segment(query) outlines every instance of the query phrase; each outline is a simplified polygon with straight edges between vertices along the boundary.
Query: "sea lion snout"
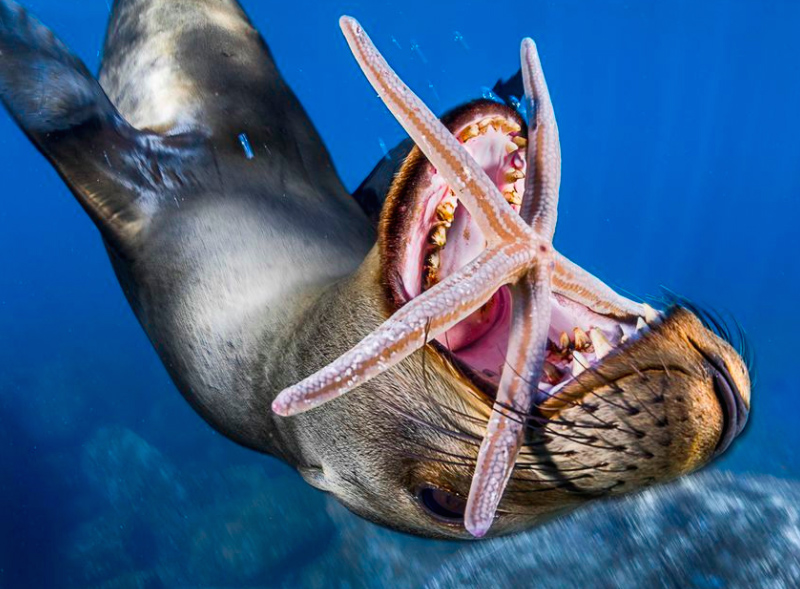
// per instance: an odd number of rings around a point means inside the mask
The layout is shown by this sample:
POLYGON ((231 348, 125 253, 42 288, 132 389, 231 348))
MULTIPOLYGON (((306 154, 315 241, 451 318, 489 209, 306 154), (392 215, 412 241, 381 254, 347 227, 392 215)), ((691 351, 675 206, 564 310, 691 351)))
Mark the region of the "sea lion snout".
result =
MULTIPOLYGON (((564 421, 568 425, 559 426, 573 435, 571 442, 557 444, 559 451, 564 451, 566 445, 583 442, 576 426, 591 427, 592 423, 585 414, 592 411, 597 427, 601 419, 607 423, 608 430, 591 443, 602 447, 591 451, 594 455, 605 454, 604 462, 614 463, 628 473, 617 479, 615 491, 662 481, 696 470, 726 450, 743 429, 749 413, 750 381, 747 363, 732 345, 706 321, 701 311, 675 305, 665 313, 663 319, 649 327, 640 339, 610 358, 600 367, 565 389, 562 394, 544 403, 543 408, 547 419, 564 421)), ((589 486, 595 491, 603 488, 597 479, 613 479, 594 474, 589 486)))
POLYGON ((730 343, 713 332, 694 314, 694 319, 700 326, 690 325, 691 333, 687 333, 686 338, 704 360, 704 365, 710 376, 714 392, 723 414, 722 428, 714 455, 717 456, 723 453, 743 430, 748 420, 750 409, 751 383, 747 364, 730 343))

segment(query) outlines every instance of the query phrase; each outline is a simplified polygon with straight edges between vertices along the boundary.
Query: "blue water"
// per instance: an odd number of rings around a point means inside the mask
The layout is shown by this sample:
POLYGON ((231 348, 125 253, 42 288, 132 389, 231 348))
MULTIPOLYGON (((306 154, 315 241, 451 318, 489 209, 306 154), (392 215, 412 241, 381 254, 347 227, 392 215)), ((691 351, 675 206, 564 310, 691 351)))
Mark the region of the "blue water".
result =
MULTIPOLYGON (((560 124, 564 164, 557 248, 617 287, 639 295, 660 295, 662 287, 730 312, 745 326, 757 355, 758 376, 749 428, 715 469, 800 480, 798 353, 800 282, 800 34, 800 2, 770 0, 637 2, 535 1, 512 5, 488 1, 298 1, 280 3, 245 0, 243 4, 267 40, 277 63, 319 129, 347 186, 354 189, 384 153, 404 136, 355 66, 336 23, 342 13, 356 15, 401 75, 437 113, 470 99, 518 68, 518 42, 527 35, 537 40, 560 124)), ((55 173, 4 113, 0 118, 3 198, 0 210, 0 540, 0 587, 72 586, 253 585, 423 584, 416 571, 433 570, 463 549, 460 545, 418 541, 365 524, 303 484, 299 477, 278 462, 244 450, 211 431, 176 392, 123 297, 95 229, 55 173)), ((23 2, 96 71, 108 13, 106 0, 23 2)))

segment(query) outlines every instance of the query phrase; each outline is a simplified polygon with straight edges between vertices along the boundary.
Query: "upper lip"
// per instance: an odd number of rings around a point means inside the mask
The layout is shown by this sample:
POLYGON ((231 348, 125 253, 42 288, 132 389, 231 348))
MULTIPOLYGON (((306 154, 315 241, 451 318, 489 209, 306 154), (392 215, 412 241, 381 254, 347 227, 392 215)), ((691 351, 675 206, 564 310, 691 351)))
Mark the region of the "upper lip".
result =
POLYGON ((705 351, 693 341, 694 346, 706 361, 712 373, 713 387, 721 407, 723 416, 723 425, 721 434, 714 452, 715 457, 725 452, 732 442, 742 431, 748 420, 749 410, 745 404, 742 395, 724 361, 719 357, 705 351))

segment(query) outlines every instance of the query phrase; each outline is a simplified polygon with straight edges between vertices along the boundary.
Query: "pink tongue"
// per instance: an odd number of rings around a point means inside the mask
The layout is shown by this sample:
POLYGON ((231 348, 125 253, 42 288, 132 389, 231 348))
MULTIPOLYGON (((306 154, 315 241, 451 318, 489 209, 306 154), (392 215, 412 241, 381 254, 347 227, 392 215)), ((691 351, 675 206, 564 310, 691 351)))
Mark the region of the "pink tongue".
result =
POLYGON ((483 337, 496 325, 506 309, 502 298, 495 295, 480 309, 459 323, 437 339, 453 352, 457 352, 483 337))
MULTIPOLYGON (((459 270, 466 264, 478 257, 486 247, 486 239, 477 224, 473 221, 465 207, 459 205, 455 211, 453 222, 447 235, 447 243, 440 252, 440 280, 459 270)), ((437 339, 453 352, 457 352, 486 335, 497 323, 499 316, 506 311, 501 298, 495 295, 483 306, 437 339)))
MULTIPOLYGON (((451 227, 448 232, 448 241, 440 253, 440 280, 452 274, 477 257, 485 249, 486 241, 481 231, 471 218, 465 207, 459 205, 456 209, 451 227)), ((456 352, 487 334, 490 329, 496 324, 503 307, 495 296, 480 309, 445 333, 437 339, 452 351, 456 352)))

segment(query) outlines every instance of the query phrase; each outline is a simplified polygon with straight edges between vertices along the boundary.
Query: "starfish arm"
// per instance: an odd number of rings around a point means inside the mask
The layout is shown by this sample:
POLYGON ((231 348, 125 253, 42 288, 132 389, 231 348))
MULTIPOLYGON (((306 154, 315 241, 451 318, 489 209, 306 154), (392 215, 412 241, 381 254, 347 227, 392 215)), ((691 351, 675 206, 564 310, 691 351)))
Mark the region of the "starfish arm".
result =
POLYGON ((528 136, 527 159, 528 175, 520 215, 527 223, 531 224, 536 232, 543 240, 552 241, 556 226, 561 174, 561 154, 557 122, 535 43, 529 37, 522 42, 521 55, 523 81, 531 119, 528 136))
POLYGON ((644 316, 648 314, 647 305, 635 302, 620 295, 596 277, 562 255, 556 253, 555 267, 552 277, 552 288, 555 293, 563 293, 573 300, 598 313, 619 317, 644 316))
POLYGON ((520 247, 508 246, 497 250, 487 250, 462 269, 409 302, 347 353, 301 382, 282 391, 273 403, 272 408, 277 415, 290 416, 307 411, 338 397, 387 370, 477 310, 503 285, 513 280, 522 268, 529 263, 526 250, 520 247))
POLYGON ((352 51, 362 70, 387 107, 452 189, 481 229, 490 245, 530 238, 530 230, 520 217, 514 213, 490 178, 452 134, 412 91, 398 77, 375 47, 367 34, 355 19, 345 16, 340 19, 340 25, 352 51))
POLYGON ((503 372, 495 403, 479 453, 475 472, 472 481, 465 514, 465 526, 470 533, 481 538, 490 528, 522 444, 527 423, 526 418, 535 400, 545 357, 551 310, 550 303, 550 262, 537 260, 536 266, 525 277, 512 287, 513 305, 513 320, 505 368, 503 372))

